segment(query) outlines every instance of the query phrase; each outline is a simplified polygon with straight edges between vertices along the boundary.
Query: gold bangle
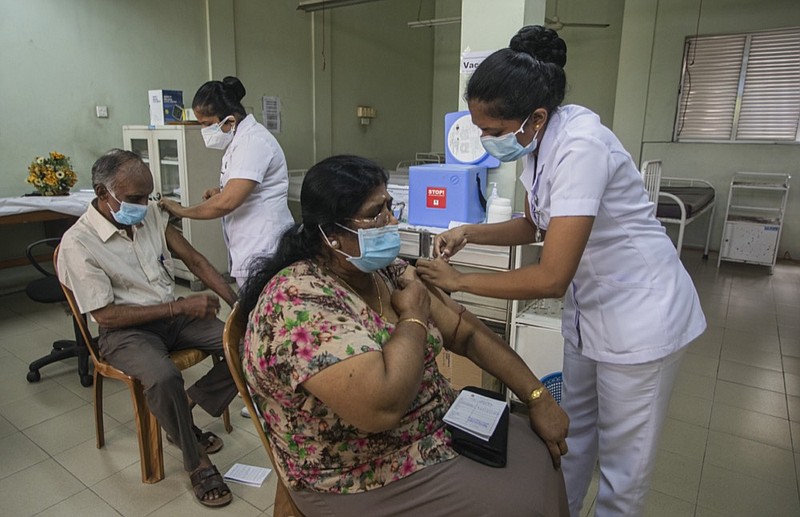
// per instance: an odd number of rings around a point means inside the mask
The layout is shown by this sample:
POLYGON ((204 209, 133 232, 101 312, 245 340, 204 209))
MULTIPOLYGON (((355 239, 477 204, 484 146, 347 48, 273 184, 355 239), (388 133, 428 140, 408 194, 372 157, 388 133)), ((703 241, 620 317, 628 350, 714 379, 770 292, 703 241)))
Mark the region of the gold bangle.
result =
POLYGON ((172 305, 172 302, 169 302, 168 305, 170 313, 170 318, 173 319, 175 318, 172 305))
POLYGON ((420 325, 424 330, 427 336, 428 331, 428 327, 426 323, 419 319, 415 318, 403 318, 398 321, 398 326, 400 323, 407 322, 411 322, 420 325))

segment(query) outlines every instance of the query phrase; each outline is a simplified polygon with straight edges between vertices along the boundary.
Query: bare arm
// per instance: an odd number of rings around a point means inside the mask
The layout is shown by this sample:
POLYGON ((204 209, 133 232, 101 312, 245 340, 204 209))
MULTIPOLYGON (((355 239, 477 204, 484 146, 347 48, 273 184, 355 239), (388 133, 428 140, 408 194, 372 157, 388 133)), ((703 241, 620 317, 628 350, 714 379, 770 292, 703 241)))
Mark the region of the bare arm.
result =
MULTIPOLYGON (((184 207, 175 201, 167 198, 162 198, 159 202, 160 207, 170 212, 173 216, 192 219, 206 220, 218 218, 228 214, 243 204, 246 199, 255 188, 258 183, 247 179, 232 179, 226 185, 224 189, 213 195, 208 196, 204 195, 205 200, 199 204, 188 207, 184 207)), ((211 193, 206 190, 206 194, 211 193)))
POLYGON ((554 298, 563 296, 574 276, 590 234, 594 220, 593 216, 557 217, 552 219, 544 240, 540 264, 526 266, 513 271, 494 273, 461 273, 441 259, 429 260, 420 259, 417 263, 418 274, 426 281, 449 292, 459 291, 502 299, 554 298))
POLYGON ((392 303, 400 319, 391 337, 382 347, 382 352, 367 352, 329 366, 304 382, 303 387, 349 423, 367 432, 380 432, 397 427, 418 393, 423 371, 427 331, 420 325, 411 321, 401 321, 407 318, 414 318, 424 322, 428 320, 430 302, 427 290, 418 279, 392 293, 392 303))
POLYGON ((209 263, 207 259, 194 248, 183 236, 180 232, 171 225, 167 225, 165 234, 167 245, 173 255, 183 261, 191 272, 195 275, 209 288, 216 293, 232 307, 238 298, 233 290, 216 269, 209 263))
POLYGON ((530 401, 530 394, 543 385, 518 354, 476 317, 435 287, 429 286, 431 290, 431 315, 443 335, 446 347, 453 352, 468 358, 478 366, 500 380, 506 386, 522 401, 528 403, 529 417, 532 428, 542 439, 549 449, 554 467, 558 468, 560 464, 560 457, 567 452, 566 439, 568 429, 569 419, 546 389, 536 401, 530 401))
POLYGON ((112 303, 100 309, 90 312, 100 326, 107 328, 124 328, 143 324, 158 320, 167 319, 180 315, 184 315, 194 318, 215 318, 219 310, 219 300, 215 295, 198 294, 167 303, 146 306, 124 305, 119 305, 112 303))

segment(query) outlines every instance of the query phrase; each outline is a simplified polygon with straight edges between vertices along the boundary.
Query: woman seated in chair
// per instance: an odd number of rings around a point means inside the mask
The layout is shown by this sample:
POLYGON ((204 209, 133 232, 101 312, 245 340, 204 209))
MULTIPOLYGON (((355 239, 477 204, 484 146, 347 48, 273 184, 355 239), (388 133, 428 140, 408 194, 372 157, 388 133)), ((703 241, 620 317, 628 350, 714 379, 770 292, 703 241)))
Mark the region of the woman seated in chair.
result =
POLYGON ((559 463, 566 450, 567 417, 518 355, 474 316, 437 289, 423 284, 410 266, 398 258, 400 243, 385 171, 369 160, 352 156, 335 156, 318 163, 307 172, 301 190, 302 223, 285 232, 275 256, 256 262, 240 299, 245 314, 250 314, 243 357, 245 373, 265 422, 279 471, 299 509, 307 515, 474 515, 569 515, 559 463), (442 418, 456 397, 434 360, 443 347, 467 358, 499 379, 528 405, 528 419, 513 413, 510 417, 506 468, 494 469, 455 453, 442 418))

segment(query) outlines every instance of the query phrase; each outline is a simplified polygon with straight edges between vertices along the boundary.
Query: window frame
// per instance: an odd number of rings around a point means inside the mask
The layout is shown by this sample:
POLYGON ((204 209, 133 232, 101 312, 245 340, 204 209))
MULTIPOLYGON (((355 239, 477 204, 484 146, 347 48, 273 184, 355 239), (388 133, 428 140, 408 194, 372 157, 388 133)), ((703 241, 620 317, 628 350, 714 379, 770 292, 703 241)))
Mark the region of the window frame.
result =
POLYGON ((800 27, 787 27, 778 29, 719 35, 689 36, 685 38, 672 139, 676 143, 789 144, 800 144, 800 27), (695 74, 702 85, 692 88, 692 65, 699 58, 706 61, 706 68, 697 67, 695 74), (740 137, 741 133, 751 135, 762 127, 772 134, 764 138, 740 137), (758 115, 765 105, 765 114, 780 123, 770 124, 758 115), (701 133, 706 125, 704 120, 708 120, 709 133, 715 133, 713 137, 703 138, 701 133), (720 137, 721 132, 727 132, 727 137, 720 137), (735 98, 730 96, 735 86, 735 98), (785 110, 787 116, 779 116, 785 110), (688 136, 681 136, 685 130, 688 136), (703 42, 709 43, 704 49, 703 42))

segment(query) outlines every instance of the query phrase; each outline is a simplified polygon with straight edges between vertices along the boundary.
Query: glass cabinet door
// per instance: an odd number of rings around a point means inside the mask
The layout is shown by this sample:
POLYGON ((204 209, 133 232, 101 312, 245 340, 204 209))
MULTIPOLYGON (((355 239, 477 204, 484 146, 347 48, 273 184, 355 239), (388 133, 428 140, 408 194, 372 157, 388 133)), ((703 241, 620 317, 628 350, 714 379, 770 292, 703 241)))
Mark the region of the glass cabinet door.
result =
POLYGON ((149 164, 150 160, 149 152, 148 139, 146 138, 130 138, 130 150, 139 156, 145 163, 149 164))
POLYGON ((180 201, 181 196, 179 166, 179 151, 178 140, 174 139, 165 139, 157 138, 158 145, 160 181, 161 194, 164 196, 173 197, 180 201))

